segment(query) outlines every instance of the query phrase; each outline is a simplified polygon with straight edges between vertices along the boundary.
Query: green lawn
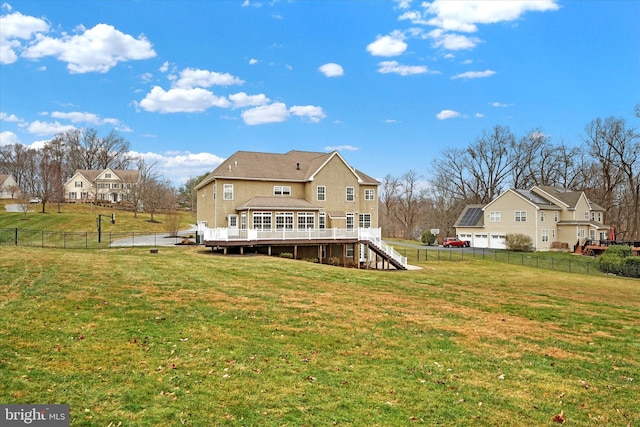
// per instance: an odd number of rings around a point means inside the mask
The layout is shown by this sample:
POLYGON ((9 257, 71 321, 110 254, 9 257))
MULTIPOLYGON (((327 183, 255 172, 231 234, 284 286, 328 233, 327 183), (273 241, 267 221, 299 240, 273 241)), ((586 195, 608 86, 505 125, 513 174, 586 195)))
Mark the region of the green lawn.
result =
POLYGON ((98 250, 65 250, 0 246, 0 403, 70 403, 72 425, 102 426, 317 425, 460 425, 512 426, 553 425, 624 426, 640 424, 640 365, 640 281, 568 274, 480 260, 417 262, 423 270, 401 272, 355 270, 270 257, 214 255, 200 247, 162 247, 157 255, 141 248, 98 250))
MULTIPOLYGON (((158 233, 166 231, 166 223, 167 217, 165 213, 161 212, 154 215, 154 222, 150 222, 150 213, 138 213, 136 217, 133 213, 116 207, 112 208, 90 204, 61 204, 59 210, 57 204, 47 204, 45 213, 42 213, 42 204, 30 204, 28 213, 18 212, 7 212, 5 206, 12 201, 2 200, 0 204, 0 228, 14 228, 38 230, 46 230, 60 232, 97 232, 96 220, 99 214, 103 215, 102 231, 106 233, 113 232, 139 232, 158 233), (116 215, 116 221, 115 225, 108 221, 112 213, 116 215)), ((181 220, 181 229, 187 229, 196 222, 194 214, 184 212, 180 212, 181 220)))

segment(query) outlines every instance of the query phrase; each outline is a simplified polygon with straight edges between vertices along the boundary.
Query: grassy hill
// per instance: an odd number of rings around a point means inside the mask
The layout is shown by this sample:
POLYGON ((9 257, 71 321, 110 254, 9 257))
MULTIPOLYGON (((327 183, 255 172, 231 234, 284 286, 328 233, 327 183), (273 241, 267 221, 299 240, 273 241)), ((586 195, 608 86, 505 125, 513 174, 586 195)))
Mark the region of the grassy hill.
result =
MULTIPOLYGON (((7 212, 5 207, 11 201, 1 200, 0 205, 0 228, 24 228, 29 229, 71 232, 76 231, 96 231, 96 219, 99 214, 109 216, 114 212, 116 217, 116 225, 104 220, 102 226, 103 232, 148 232, 153 233, 166 232, 167 214, 163 212, 154 214, 154 222, 150 222, 151 216, 147 213, 138 213, 136 217, 133 213, 116 207, 112 208, 90 204, 61 204, 58 209, 58 204, 46 204, 46 213, 42 213, 42 204, 30 204, 28 213, 18 212, 7 212)), ((187 229, 196 222, 194 214, 186 212, 179 212, 180 217, 181 229, 187 229)))
POLYGON ((70 403, 72 426, 275 425, 456 425, 511 426, 552 425, 635 425, 639 423, 640 288, 635 280, 577 275, 512 266, 480 260, 419 262, 422 270, 401 272, 354 270, 269 257, 221 257, 199 247, 165 247, 156 255, 140 247, 112 250, 70 250, 0 247, 0 402, 70 403))

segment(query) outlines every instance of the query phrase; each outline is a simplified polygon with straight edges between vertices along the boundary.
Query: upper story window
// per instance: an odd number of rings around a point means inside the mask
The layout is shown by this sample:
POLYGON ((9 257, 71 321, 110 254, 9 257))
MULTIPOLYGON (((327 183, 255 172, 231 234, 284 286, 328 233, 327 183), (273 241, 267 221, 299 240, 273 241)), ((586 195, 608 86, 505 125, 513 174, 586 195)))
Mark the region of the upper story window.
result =
POLYGON ((224 184, 223 187, 223 199, 226 200, 233 200, 234 198, 234 189, 233 184, 224 184))
POLYGON ((364 196, 366 201, 371 201, 375 199, 375 191, 372 189, 365 189, 364 196))
POLYGON ((346 187, 346 201, 349 202, 353 202, 355 199, 355 188, 353 187, 346 187))
POLYGON ((501 220, 501 212, 499 211, 491 211, 489 215, 489 218, 490 222, 500 222, 501 220))
POLYGON ((109 179, 111 178, 111 174, 109 173, 105 173, 105 178, 109 179))
POLYGON ((527 220, 527 212, 525 211, 515 211, 514 214, 514 218, 515 222, 526 222, 527 220))
POLYGON ((349 231, 350 230, 354 229, 354 213, 347 213, 346 216, 346 227, 349 231))
POLYGON ((589 220, 589 211, 585 211, 584 214, 584 218, 585 220, 589 220))
POLYGON ((325 201, 326 199, 326 186, 317 186, 317 201, 325 201))
POLYGON ((559 214, 558 212, 554 212, 554 221, 557 222, 559 221, 559 214))
POLYGON ((119 184, 117 183, 113 183, 112 186, 113 189, 115 189, 119 188, 119 184))
POLYGON ((368 214, 360 214, 359 217, 359 228, 371 228, 371 214, 366 213, 368 214))
POLYGON ((291 194, 291 187, 289 186, 274 186, 274 195, 279 196, 290 196, 291 194))
POLYGON ((544 222, 545 220, 545 213, 546 212, 542 211, 540 213, 540 222, 544 222))
POLYGON ((83 182, 81 181, 75 181, 75 187, 78 188, 82 188, 83 186, 83 182))

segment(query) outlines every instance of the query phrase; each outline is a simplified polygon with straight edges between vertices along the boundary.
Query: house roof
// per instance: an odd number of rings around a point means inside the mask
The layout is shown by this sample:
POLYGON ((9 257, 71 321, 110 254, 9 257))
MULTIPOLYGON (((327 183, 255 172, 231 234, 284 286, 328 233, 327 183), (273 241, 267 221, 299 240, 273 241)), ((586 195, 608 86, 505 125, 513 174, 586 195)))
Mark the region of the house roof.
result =
POLYGON ((9 178, 12 175, 6 174, 0 174, 0 185, 4 184, 9 178))
MULTIPOLYGON (((532 192, 538 190, 566 205, 569 208, 575 208, 584 193, 583 191, 576 191, 550 186, 538 186, 532 188, 532 192)), ((601 211, 605 211, 605 209, 588 199, 585 194, 586 201, 589 205, 591 210, 601 211)))
POLYGON ((256 196, 236 208, 238 211, 247 210, 257 210, 262 209, 269 210, 278 209, 301 210, 320 210, 320 207, 316 206, 304 199, 285 197, 266 197, 256 196))
POLYGON ((454 225, 454 227, 480 227, 484 226, 484 218, 483 211, 484 205, 467 205, 463 210, 454 225))
POLYGON ((337 156, 348 166, 362 184, 380 185, 378 181, 348 165, 336 150, 330 153, 299 151, 293 150, 283 154, 241 151, 235 153, 223 162, 202 181, 196 188, 202 187, 215 179, 223 178, 228 179, 257 180, 270 181, 307 182, 313 180, 314 175, 330 160, 337 156))
POLYGON ((539 195, 530 190, 526 190, 516 189, 514 191, 538 207, 542 209, 553 210, 561 210, 561 208, 555 204, 539 195))
MULTIPOLYGON (((115 174, 123 181, 128 182, 137 182, 139 178, 140 174, 140 170, 116 170, 108 169, 115 174)), ((89 181, 94 182, 107 169, 101 169, 103 170, 76 170, 74 175, 68 182, 74 177, 79 174, 89 181)))

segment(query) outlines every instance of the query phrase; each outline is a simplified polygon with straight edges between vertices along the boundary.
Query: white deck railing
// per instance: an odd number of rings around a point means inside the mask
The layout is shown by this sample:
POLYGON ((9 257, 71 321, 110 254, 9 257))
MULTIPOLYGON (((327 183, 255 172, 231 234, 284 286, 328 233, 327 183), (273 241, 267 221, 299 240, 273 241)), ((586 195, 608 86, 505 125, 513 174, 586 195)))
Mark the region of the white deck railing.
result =
POLYGON ((204 241, 219 241, 230 242, 280 240, 284 241, 289 240, 327 240, 356 239, 369 241, 386 253, 387 255, 406 267, 407 265, 407 259, 396 251, 381 239, 381 228, 361 228, 347 229, 341 228, 319 229, 295 230, 267 230, 247 229, 225 228, 208 228, 199 224, 198 232, 201 233, 204 241))

